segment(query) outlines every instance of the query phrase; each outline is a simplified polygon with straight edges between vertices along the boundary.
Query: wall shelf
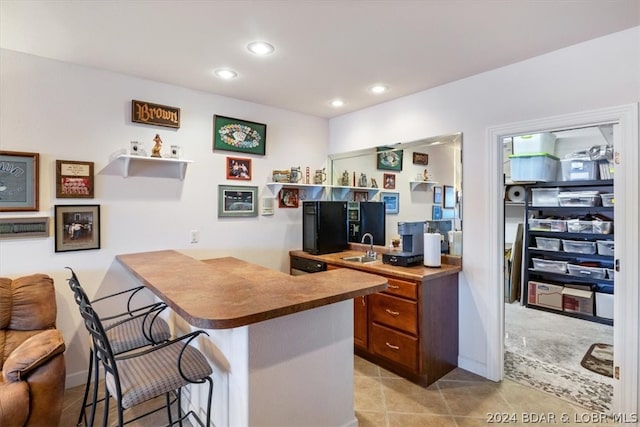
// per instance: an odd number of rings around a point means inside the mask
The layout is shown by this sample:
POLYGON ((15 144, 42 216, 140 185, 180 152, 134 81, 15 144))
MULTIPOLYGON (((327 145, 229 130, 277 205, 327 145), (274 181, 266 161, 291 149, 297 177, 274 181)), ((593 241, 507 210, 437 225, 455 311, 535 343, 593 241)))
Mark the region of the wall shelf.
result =
POLYGON ((374 195, 378 193, 382 189, 375 187, 364 187, 342 186, 330 186, 332 191, 332 195, 334 200, 345 201, 350 192, 355 191, 368 192, 369 196, 368 199, 370 202, 374 195))
POLYGON ((439 183, 435 181, 410 181, 410 187, 411 191, 428 191, 433 185, 437 185, 439 183))
POLYGON ((269 190, 275 198, 283 187, 288 188, 297 188, 301 190, 306 192, 305 200, 317 200, 322 197, 322 194, 325 188, 330 187, 323 184, 311 184, 270 182, 266 184, 266 185, 269 190))
POLYGON ((187 165, 194 162, 192 160, 138 156, 121 154, 111 159, 108 167, 115 164, 119 164, 122 176, 124 177, 135 176, 172 177, 184 180, 187 165))

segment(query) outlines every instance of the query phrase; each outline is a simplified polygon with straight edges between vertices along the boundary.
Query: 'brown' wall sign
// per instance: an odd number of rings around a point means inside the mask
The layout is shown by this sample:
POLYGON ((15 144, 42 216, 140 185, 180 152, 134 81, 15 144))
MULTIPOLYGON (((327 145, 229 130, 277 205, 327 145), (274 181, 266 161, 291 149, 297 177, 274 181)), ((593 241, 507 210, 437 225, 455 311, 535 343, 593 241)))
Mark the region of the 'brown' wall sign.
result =
POLYGON ((167 106, 136 100, 132 100, 132 122, 169 127, 176 128, 180 128, 180 108, 167 106))

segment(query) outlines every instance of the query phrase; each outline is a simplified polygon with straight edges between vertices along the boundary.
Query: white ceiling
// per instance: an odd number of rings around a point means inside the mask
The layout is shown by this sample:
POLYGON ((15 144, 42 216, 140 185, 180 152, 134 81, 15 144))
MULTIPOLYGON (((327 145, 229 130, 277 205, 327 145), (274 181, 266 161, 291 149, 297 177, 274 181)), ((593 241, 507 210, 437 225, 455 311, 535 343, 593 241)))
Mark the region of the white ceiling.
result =
POLYGON ((0 47, 54 59, 108 70, 327 118, 343 114, 460 79, 614 32, 640 25, 640 0, 257 0, 253 1, 193 0, 72 1, 64 0, 0 0, 0 47), (247 43, 256 39, 267 40, 276 46, 276 53, 264 58, 253 57, 245 48, 247 43), (221 81, 212 76, 212 70, 221 66, 232 67, 240 76, 232 81, 221 81), (366 90, 375 83, 385 83, 391 90, 377 97, 366 90), (332 108, 328 103, 337 96, 347 101, 341 109, 332 108))

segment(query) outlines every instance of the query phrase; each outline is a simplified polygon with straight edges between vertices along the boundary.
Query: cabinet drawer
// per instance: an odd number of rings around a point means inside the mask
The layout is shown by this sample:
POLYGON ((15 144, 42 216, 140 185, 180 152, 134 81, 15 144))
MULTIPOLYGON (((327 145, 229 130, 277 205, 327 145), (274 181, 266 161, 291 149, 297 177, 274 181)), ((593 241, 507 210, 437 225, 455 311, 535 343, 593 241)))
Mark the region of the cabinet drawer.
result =
POLYGON ((406 281, 392 278, 388 278, 388 287, 384 292, 395 295, 416 300, 417 298, 417 284, 413 282, 406 281))
POLYGON ((411 334, 417 334, 417 303, 413 301, 409 301, 380 293, 371 295, 369 299, 371 306, 371 321, 379 323, 396 328, 411 334))
POLYGON ((417 357, 418 339, 412 336, 398 332, 377 324, 373 324, 371 330, 370 345, 373 353, 400 364, 413 371, 417 371, 417 357))

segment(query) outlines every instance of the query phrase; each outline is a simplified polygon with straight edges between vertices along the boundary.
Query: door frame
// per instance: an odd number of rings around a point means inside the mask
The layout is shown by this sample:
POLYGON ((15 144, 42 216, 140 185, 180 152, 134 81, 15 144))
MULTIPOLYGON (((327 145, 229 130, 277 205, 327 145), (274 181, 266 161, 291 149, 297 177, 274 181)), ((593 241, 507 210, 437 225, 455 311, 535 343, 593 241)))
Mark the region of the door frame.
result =
POLYGON ((493 313, 487 331, 487 378, 500 382, 504 376, 504 267, 504 214, 503 138, 524 134, 552 131, 605 124, 614 124, 615 152, 615 174, 614 199, 625 202, 616 204, 614 209, 615 227, 624 233, 616 233, 615 256, 621 267, 615 278, 616 283, 634 284, 636 286, 617 286, 614 295, 614 365, 620 372, 619 380, 614 382, 612 413, 638 413, 640 409, 640 378, 638 374, 640 342, 638 331, 640 324, 640 293, 639 289, 640 277, 638 262, 639 256, 638 243, 639 239, 640 207, 638 195, 640 183, 639 174, 640 155, 638 133, 638 103, 502 125, 488 128, 487 134, 490 177, 489 181, 490 237, 489 243, 490 265, 490 287, 495 298, 488 298, 488 312, 493 313))

